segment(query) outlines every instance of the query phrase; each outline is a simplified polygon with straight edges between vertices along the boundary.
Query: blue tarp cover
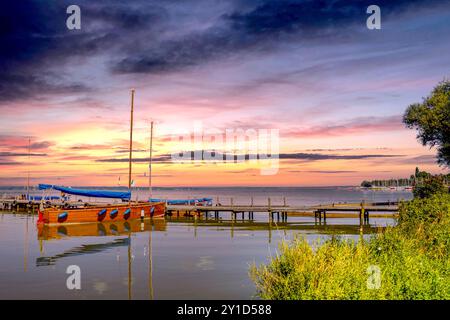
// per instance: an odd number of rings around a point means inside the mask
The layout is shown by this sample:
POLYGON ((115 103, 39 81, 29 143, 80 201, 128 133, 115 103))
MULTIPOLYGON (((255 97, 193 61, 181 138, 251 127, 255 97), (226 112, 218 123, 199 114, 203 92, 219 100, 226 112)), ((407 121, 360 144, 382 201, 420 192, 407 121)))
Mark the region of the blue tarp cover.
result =
POLYGON ((89 197, 108 198, 116 198, 125 200, 129 200, 131 197, 131 192, 113 191, 95 190, 81 189, 77 189, 69 187, 58 186, 54 185, 43 184, 39 184, 39 189, 41 190, 52 189, 60 191, 69 194, 89 197))

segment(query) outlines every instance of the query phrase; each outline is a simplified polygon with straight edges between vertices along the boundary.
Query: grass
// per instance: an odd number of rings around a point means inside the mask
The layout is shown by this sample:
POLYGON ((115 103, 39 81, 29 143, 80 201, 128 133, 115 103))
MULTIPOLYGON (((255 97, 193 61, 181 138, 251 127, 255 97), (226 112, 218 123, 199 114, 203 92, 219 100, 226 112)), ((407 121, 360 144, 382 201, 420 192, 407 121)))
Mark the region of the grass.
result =
POLYGON ((425 299, 450 299, 450 195, 441 195, 426 199, 417 199, 401 204, 398 221, 395 227, 389 227, 366 240, 361 240, 357 242, 336 237, 309 244, 304 237, 299 236, 289 243, 281 242, 279 249, 279 253, 265 265, 251 267, 250 276, 256 285, 258 296, 264 299, 425 299), (373 271, 380 270, 380 278, 374 276, 373 271))

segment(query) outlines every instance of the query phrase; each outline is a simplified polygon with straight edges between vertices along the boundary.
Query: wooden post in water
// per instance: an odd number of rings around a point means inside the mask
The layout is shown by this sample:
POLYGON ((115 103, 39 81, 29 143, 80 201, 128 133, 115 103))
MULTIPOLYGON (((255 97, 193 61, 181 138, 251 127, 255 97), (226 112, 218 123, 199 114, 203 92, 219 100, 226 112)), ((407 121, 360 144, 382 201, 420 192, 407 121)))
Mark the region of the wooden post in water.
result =
POLYGON ((149 248, 149 288, 150 300, 153 300, 154 296, 153 287, 153 276, 152 253, 152 236, 153 228, 152 221, 150 225, 149 240, 148 246, 149 248))
POLYGON ((132 274, 131 255, 131 231, 128 236, 128 277, 128 300, 131 300, 132 296, 132 274))
POLYGON ((365 219, 365 214, 364 201, 362 201, 361 204, 361 208, 359 214, 360 221, 360 225, 363 225, 364 222, 363 221, 364 217, 365 219))

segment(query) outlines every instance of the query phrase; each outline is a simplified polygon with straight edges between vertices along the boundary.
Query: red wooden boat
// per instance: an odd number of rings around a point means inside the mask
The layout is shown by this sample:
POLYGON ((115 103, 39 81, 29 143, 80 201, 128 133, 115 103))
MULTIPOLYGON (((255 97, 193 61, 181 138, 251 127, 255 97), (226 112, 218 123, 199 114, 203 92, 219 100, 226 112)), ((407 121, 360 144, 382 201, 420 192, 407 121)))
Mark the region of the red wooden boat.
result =
POLYGON ((96 206, 68 209, 52 207, 39 212, 38 223, 50 224, 54 225, 70 223, 89 223, 96 222, 123 221, 137 219, 146 219, 160 217, 164 217, 165 211, 165 203, 145 203, 141 202, 135 203, 130 203, 114 205, 96 206))

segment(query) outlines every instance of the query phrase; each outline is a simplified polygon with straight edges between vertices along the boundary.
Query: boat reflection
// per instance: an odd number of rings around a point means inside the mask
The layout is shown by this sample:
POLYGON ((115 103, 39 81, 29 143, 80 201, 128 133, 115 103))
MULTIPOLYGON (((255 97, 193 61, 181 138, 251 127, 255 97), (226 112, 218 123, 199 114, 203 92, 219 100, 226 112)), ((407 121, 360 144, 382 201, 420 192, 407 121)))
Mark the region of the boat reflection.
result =
POLYGON ((66 237, 100 236, 112 236, 129 235, 129 233, 143 232, 148 231, 166 231, 166 223, 164 219, 155 219, 153 220, 146 220, 142 221, 138 220, 126 221, 89 223, 81 224, 52 225, 38 225, 38 240, 45 240, 60 239, 66 237))
POLYGON ((129 246, 130 240, 129 238, 123 238, 121 239, 116 239, 110 242, 97 244, 87 244, 79 246, 63 252, 63 253, 52 256, 45 257, 38 257, 36 260, 36 266, 47 266, 54 265, 57 260, 68 257, 88 254, 92 254, 96 253, 116 247, 125 246, 129 246))
POLYGON ((40 243, 41 253, 43 252, 43 241, 48 240, 57 240, 69 237, 81 237, 96 236, 100 237, 109 236, 127 236, 123 238, 117 238, 110 242, 93 244, 84 244, 65 251, 62 253, 51 256, 41 256, 36 259, 36 267, 52 266, 60 259, 82 255, 98 253, 102 251, 117 247, 127 247, 128 279, 127 291, 128 299, 132 299, 132 264, 131 233, 145 232, 148 233, 148 247, 149 251, 148 260, 149 265, 148 276, 148 282, 149 298, 153 300, 153 278, 152 243, 152 231, 166 231, 166 223, 164 219, 154 219, 141 221, 137 220, 120 222, 105 222, 56 226, 42 225, 38 225, 38 239, 40 243))

